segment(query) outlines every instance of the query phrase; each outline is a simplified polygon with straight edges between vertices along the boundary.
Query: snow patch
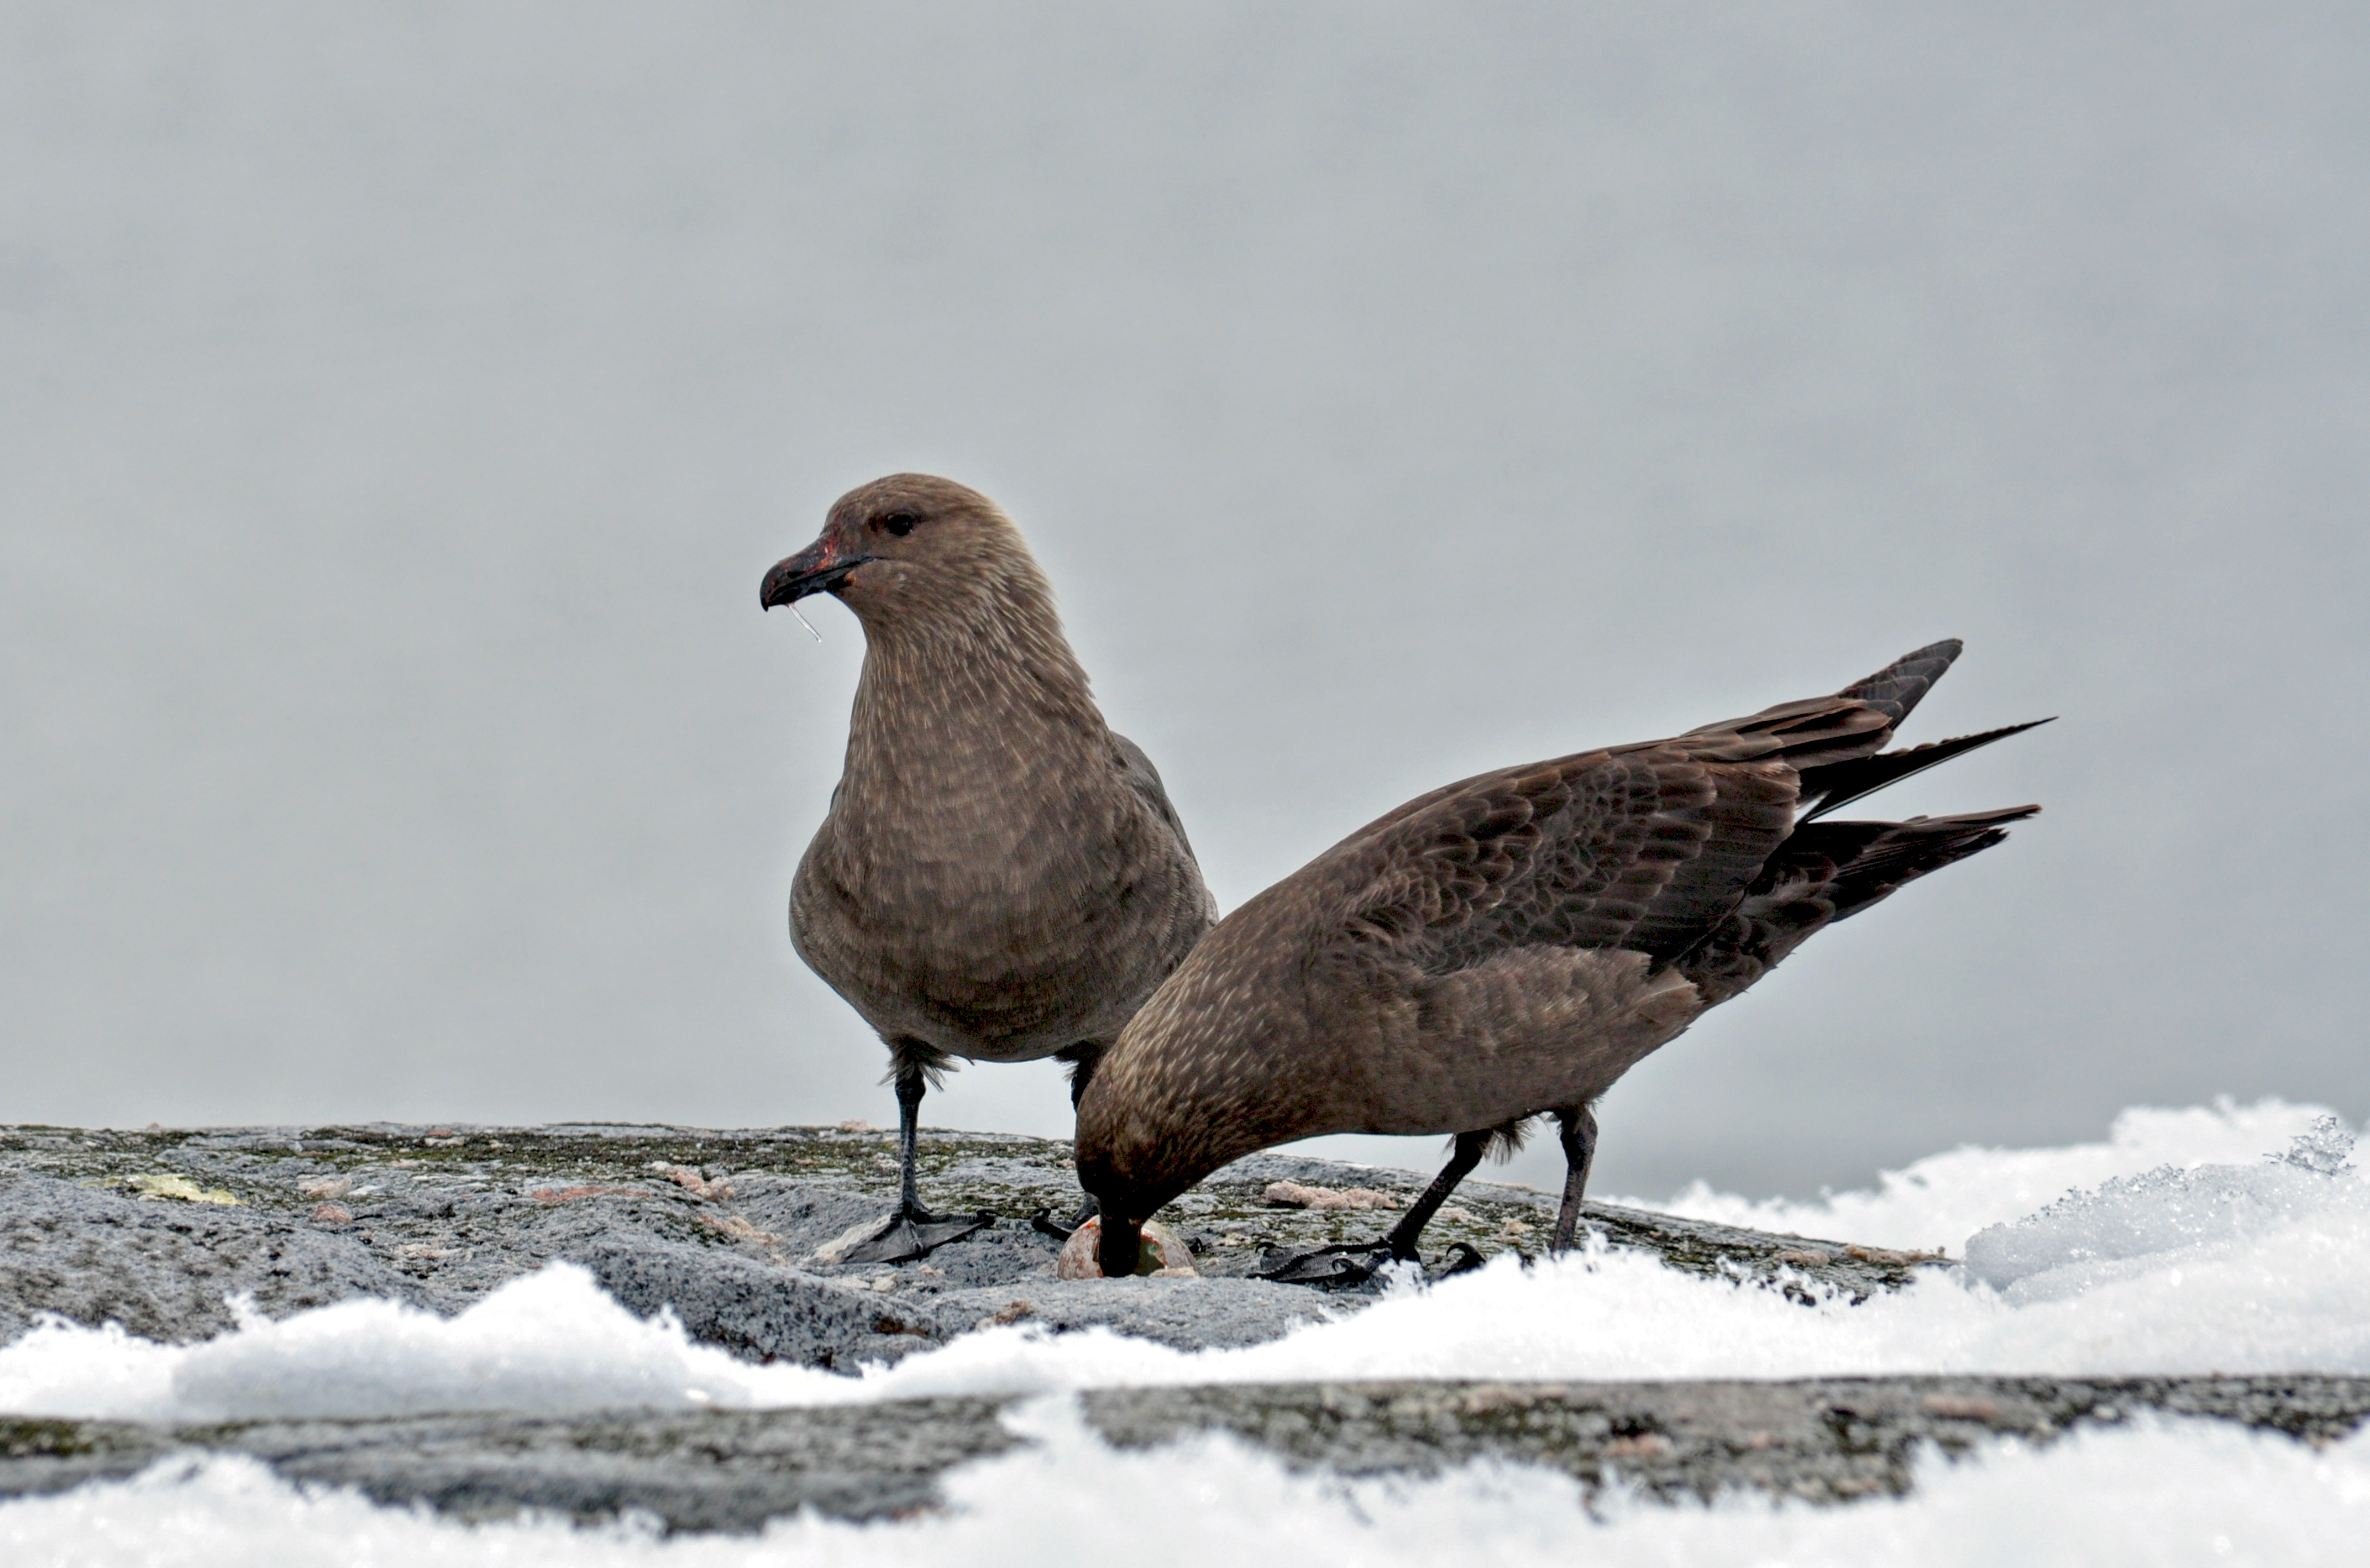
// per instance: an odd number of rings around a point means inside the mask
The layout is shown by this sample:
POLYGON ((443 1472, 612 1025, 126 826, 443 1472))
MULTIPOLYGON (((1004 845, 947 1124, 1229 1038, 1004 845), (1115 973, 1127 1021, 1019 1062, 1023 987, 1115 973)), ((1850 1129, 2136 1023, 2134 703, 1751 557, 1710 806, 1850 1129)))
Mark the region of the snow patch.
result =
POLYGON ((1816 1202, 1750 1198, 1717 1192, 1699 1181, 1668 1201, 1611 1200, 1696 1218, 1754 1228, 1909 1250, 1944 1248, 1956 1257, 1966 1239, 1981 1229, 2026 1216, 2069 1192, 2168 1165, 2246 1164, 2308 1131, 2330 1114, 2325 1108, 2267 1099, 2242 1108, 2225 1096, 2212 1107, 2126 1109, 2114 1119, 2106 1142, 2031 1149, 2001 1149, 1969 1146, 1921 1159, 1901 1170, 1881 1172, 1876 1190, 1825 1194, 1816 1202))
POLYGON ((2353 1140, 2333 1115, 2323 1115, 2282 1155, 2252 1166, 2162 1166, 2136 1176, 2111 1178, 2093 1191, 2072 1193, 2031 1216, 1978 1232, 1966 1245, 1967 1272, 2018 1302, 2071 1298, 2100 1284, 2165 1269, 2180 1254, 2203 1262, 2260 1251, 2260 1241, 2304 1223, 2323 1229, 2347 1216, 2358 1218, 2370 1187, 2349 1178, 2353 1140))
POLYGON ((0 1411, 88 1418, 203 1421, 503 1411, 553 1415, 626 1407, 658 1409, 772 1406, 826 1401, 851 1382, 809 1367, 755 1366, 690 1340, 669 1312, 643 1320, 619 1306, 577 1264, 558 1263, 501 1287, 452 1319, 385 1299, 352 1300, 273 1320, 245 1310, 235 1332, 190 1347, 161 1346, 133 1338, 112 1325, 95 1332, 52 1318, 0 1352, 0 1411))

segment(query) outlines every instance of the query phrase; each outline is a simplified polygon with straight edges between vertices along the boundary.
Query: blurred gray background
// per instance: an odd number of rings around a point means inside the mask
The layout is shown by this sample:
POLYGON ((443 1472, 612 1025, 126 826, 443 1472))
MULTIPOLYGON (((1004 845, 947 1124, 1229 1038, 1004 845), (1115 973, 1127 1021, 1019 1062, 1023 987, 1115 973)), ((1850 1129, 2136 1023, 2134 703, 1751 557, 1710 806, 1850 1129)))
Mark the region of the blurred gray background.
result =
MULTIPOLYGON (((844 489, 892 468, 941 471, 1000 498, 1041 552, 1110 717, 1156 756, 1228 908, 1396 801, 1480 767, 1658 734, 1838 686, 1939 635, 1970 641, 1911 739, 2060 712, 2063 721, 1883 797, 1895 813, 2046 802, 2011 843, 1833 932, 1635 1074, 1607 1100, 1598 1190, 1664 1194, 1689 1179, 1797 1194, 1953 1144, 2093 1137, 2120 1106, 2276 1093, 2364 1113, 2364 486, 2370 479, 2370 15, 2355 5, 730 5, 99 6, 82 0, 0 10, 0 1120, 131 1124, 315 1119, 891 1121, 878 1043, 788 950, 788 875, 836 777, 861 633, 825 602, 820 648, 755 591, 844 489)), ((972 1068, 927 1106, 937 1124, 1065 1133, 1063 1090, 1049 1066, 972 1068)), ((1429 1166, 1433 1140, 1361 1140, 1362 1150, 1429 1166)))

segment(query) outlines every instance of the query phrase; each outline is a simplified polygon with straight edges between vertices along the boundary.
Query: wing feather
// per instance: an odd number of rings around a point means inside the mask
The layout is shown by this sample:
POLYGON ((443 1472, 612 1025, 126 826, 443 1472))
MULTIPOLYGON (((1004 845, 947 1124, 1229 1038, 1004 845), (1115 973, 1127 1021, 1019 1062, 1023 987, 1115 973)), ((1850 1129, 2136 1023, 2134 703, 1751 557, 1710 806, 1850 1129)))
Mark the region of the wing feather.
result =
POLYGON ((1360 874, 1350 879, 1348 907, 1338 928, 1354 945, 1383 948, 1431 975, 1464 970, 1515 947, 1628 948, 1662 962, 1683 951, 1736 905, 1789 828, 1795 798, 1793 771, 1782 765, 1711 763, 1676 744, 1581 755, 1471 780, 1373 830, 1351 848, 1360 874))

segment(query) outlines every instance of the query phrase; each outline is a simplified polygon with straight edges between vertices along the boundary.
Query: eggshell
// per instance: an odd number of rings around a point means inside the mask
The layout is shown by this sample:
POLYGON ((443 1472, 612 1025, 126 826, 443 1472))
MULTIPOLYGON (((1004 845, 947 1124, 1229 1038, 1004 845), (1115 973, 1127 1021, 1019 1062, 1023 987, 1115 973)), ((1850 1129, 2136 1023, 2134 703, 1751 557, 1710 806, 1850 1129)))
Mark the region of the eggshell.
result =
MULTIPOLYGON (((1143 1228, 1136 1274, 1168 1277, 1199 1277, 1189 1248, 1174 1231, 1165 1225, 1151 1222, 1143 1228)), ((1056 1277, 1065 1279, 1104 1278, 1097 1258, 1099 1232, 1099 1217, 1088 1217, 1066 1241, 1055 1263, 1056 1277)))

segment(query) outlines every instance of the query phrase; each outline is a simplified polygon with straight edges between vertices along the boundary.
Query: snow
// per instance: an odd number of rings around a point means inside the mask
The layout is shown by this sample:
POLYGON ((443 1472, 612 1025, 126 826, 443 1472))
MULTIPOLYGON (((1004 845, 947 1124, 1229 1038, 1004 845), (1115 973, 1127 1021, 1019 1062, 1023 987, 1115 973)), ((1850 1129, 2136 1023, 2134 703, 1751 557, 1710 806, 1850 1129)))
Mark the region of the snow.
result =
MULTIPOLYGON (((1684 1275, 1637 1254, 1600 1250, 1525 1269, 1509 1258, 1431 1288, 1404 1281, 1367 1311, 1247 1349, 1184 1352, 1096 1332, 1055 1337, 1023 1327, 990 1329, 860 1378, 745 1363, 688 1340, 671 1319, 636 1320, 567 1264, 513 1283, 451 1320, 385 1301, 352 1301, 272 1322, 252 1315, 212 1343, 172 1348, 52 1320, 0 1351, 0 1412, 190 1420, 471 1410, 558 1412, 608 1408, 774 1407, 974 1391, 1046 1395, 1099 1386, 1386 1377, 1616 1378, 1950 1372, 2094 1374, 2370 1371, 2370 1187, 2341 1125, 2315 1108, 2268 1104, 2124 1113, 2106 1143, 2052 1150, 1953 1150, 1885 1176, 1879 1190, 1788 1205, 1690 1192, 1692 1213, 1853 1240, 1947 1245, 1969 1265, 1856 1306, 1831 1297, 1806 1307, 1751 1284, 1684 1275)), ((431 1551, 449 1561, 736 1562, 795 1546, 804 1561, 999 1561, 1085 1559, 1124 1534, 1130 1562, 1201 1560, 1231 1545, 1338 1550, 1354 1539, 1365 1562, 1432 1561, 1485 1539, 1495 1559, 1569 1558, 1575 1531, 1607 1559, 1996 1562, 2011 1548, 2023 1557, 2307 1562, 2370 1517, 2370 1438, 2315 1451, 2210 1424, 2157 1424, 1931 1470, 1912 1499, 1824 1513, 1737 1501, 1699 1511, 1618 1501, 1591 1524, 1562 1481, 1489 1469, 1377 1489, 1305 1480, 1214 1439, 1150 1458, 1114 1454, 1073 1424, 1059 1397, 1029 1407, 1047 1446, 960 1471, 950 1516, 869 1529, 809 1520, 781 1524, 761 1543, 568 1531, 549 1523, 467 1528, 341 1497, 293 1492, 245 1461, 220 1460, 0 1507, 1 1560, 226 1562, 241 1539, 359 1544, 340 1561, 431 1551), (1168 1525, 1147 1528, 1143 1498, 1169 1498, 1168 1525)))
POLYGON ((2094 1191, 2071 1193, 2034 1215, 1984 1229, 1966 1243, 1968 1272, 2015 1303, 2077 1298, 2102 1284, 2158 1272, 2178 1257, 2223 1259, 2255 1252, 2264 1239, 2290 1232, 2299 1222, 2318 1233, 2326 1217, 2343 1207, 2359 1185, 2331 1180, 2348 1173, 2352 1143, 2334 1116, 2324 1116, 2279 1159, 2253 1166, 2164 1166, 2134 1177, 2114 1177, 2094 1191))
POLYGON ((773 1406, 830 1401, 851 1382, 808 1367, 754 1366, 689 1340, 671 1316, 641 1320, 609 1298, 581 1266, 558 1264, 512 1282, 451 1320, 385 1299, 353 1300, 274 1320, 246 1313, 237 1331, 193 1346, 168 1347, 136 1339, 113 1327, 93 1332, 52 1319, 0 1353, 0 1411, 85 1417, 201 1421, 402 1414, 441 1411, 503 1411, 558 1413, 631 1407, 663 1409, 773 1406))
POLYGON ((1611 1200, 1731 1225, 1887 1247, 1921 1250, 1945 1247, 1957 1256, 1962 1240, 1980 1229, 2032 1213, 2066 1193, 2169 1164, 2185 1169, 2205 1164, 2249 1164, 2308 1131, 2327 1111, 2271 1099, 2242 1108, 2225 1098, 2210 1108, 2133 1108, 2116 1117, 2106 1142, 2045 1148, 2005 1149, 1962 1147, 1881 1174, 1876 1190, 1829 1194, 1816 1203, 1751 1199, 1716 1192, 1699 1182, 1666 1201, 1611 1200))

